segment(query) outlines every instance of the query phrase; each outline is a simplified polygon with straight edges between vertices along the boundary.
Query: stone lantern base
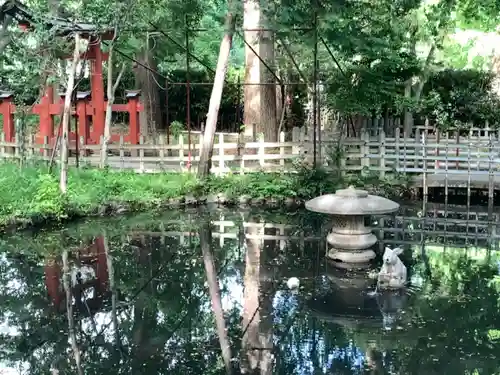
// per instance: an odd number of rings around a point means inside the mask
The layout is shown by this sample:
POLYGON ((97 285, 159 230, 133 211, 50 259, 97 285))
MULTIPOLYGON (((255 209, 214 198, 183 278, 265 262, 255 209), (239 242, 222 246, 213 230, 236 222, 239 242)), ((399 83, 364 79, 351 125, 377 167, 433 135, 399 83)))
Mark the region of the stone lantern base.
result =
POLYGON ((334 216, 331 231, 327 237, 328 244, 332 246, 327 250, 327 257, 334 261, 339 267, 344 268, 358 267, 368 266, 371 261, 375 258, 376 254, 371 248, 377 241, 376 236, 371 232, 371 228, 364 226, 364 216, 358 215, 352 216, 334 216))
POLYGON ((331 215, 333 219, 332 228, 327 237, 328 244, 327 257, 334 261, 342 268, 362 268, 375 258, 375 252, 370 249, 378 240, 371 232, 371 228, 365 227, 364 221, 366 216, 387 214, 399 210, 399 204, 385 198, 367 194, 366 190, 358 190, 351 186, 346 189, 339 190, 334 194, 325 194, 310 200, 306 202, 306 209, 315 212, 331 215))

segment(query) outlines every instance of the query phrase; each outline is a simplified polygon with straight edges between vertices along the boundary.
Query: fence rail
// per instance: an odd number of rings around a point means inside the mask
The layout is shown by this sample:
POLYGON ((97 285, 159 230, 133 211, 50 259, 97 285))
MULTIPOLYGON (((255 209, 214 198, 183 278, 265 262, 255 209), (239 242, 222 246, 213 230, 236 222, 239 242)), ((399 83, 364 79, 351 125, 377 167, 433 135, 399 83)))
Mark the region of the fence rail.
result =
MULTIPOLYGON (((450 185, 477 183, 491 189, 500 188, 500 130, 471 128, 465 137, 455 132, 441 133, 429 127, 417 127, 412 137, 404 135, 397 128, 393 137, 388 137, 382 128, 375 137, 367 131, 362 131, 359 137, 343 137, 334 139, 327 132, 321 137, 322 141, 316 148, 318 161, 327 167, 338 169, 344 174, 368 170, 383 178, 386 174, 396 172, 419 176, 415 179, 417 186, 425 187, 443 185, 443 178, 447 178, 450 185)), ((281 132, 278 142, 266 142, 261 137, 250 139, 241 134, 233 133, 229 134, 217 133, 212 160, 212 172, 221 173, 232 171, 242 172, 259 170, 266 171, 291 170, 295 159, 302 158, 311 163, 313 158, 313 143, 303 128, 294 128, 290 137, 281 132)), ((111 167, 119 169, 132 169, 144 172, 167 170, 182 170, 191 166, 196 167, 199 158, 203 137, 201 133, 189 137, 192 143, 188 144, 186 135, 182 133, 168 141, 165 136, 150 138, 141 136, 139 144, 127 144, 123 136, 119 136, 119 141, 110 144, 108 161, 111 167)), ((46 160, 51 153, 53 145, 46 136, 42 144, 36 144, 34 136, 19 137, 13 142, 6 142, 4 138, 0 139, 0 155, 5 158, 38 157, 46 160)), ((80 161, 93 165, 98 164, 101 145, 78 144, 73 140, 70 147, 73 156, 78 151, 80 161)))

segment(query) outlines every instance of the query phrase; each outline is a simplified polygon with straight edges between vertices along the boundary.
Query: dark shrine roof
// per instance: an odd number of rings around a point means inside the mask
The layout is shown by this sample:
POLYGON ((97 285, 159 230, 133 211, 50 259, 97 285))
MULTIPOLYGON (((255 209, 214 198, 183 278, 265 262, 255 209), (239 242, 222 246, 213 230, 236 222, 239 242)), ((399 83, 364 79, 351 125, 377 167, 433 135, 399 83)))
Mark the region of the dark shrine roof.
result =
MULTIPOLYGON (((83 22, 74 22, 62 17, 52 16, 44 17, 43 22, 47 28, 54 28, 58 29, 60 34, 64 35, 73 32, 80 32, 86 34, 104 34, 103 29, 99 30, 95 25, 83 22)), ((34 15, 29 8, 18 0, 6 0, 4 1, 0 0, 0 23, 7 14, 20 23, 31 24, 36 22, 34 15)))

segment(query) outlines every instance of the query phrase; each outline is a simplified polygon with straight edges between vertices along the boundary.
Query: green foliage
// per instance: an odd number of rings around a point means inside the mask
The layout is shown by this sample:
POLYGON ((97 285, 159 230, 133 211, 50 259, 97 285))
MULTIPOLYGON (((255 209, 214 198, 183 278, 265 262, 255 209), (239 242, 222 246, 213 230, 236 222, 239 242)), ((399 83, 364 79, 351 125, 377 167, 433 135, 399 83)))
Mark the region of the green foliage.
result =
MULTIPOLYGON (((243 69, 230 69, 227 75, 219 110, 219 117, 222 123, 230 123, 235 124, 243 102, 243 86, 239 85, 243 80, 243 69)), ((208 112, 208 107, 212 89, 213 75, 205 70, 192 70, 188 73, 190 82, 205 83, 204 85, 190 85, 190 115, 193 122, 204 121, 208 112)), ((169 121, 178 121, 184 123, 186 122, 187 106, 187 92, 186 85, 172 84, 168 86, 168 115, 169 121)), ((185 69, 177 69, 167 73, 171 81, 181 83, 187 81, 188 77, 187 73, 185 69)))
POLYGON ((65 201, 64 196, 61 195, 58 180, 54 175, 48 174, 39 174, 35 185, 37 187, 32 202, 32 208, 34 212, 44 214, 44 216, 53 217, 63 217, 65 212, 65 201))
POLYGON ((170 133, 174 138, 177 138, 185 129, 185 128, 184 124, 179 121, 173 121, 170 125, 169 127, 170 133))
POLYGON ((476 126, 483 127, 487 121, 492 126, 497 124, 500 113, 500 98, 491 90, 493 75, 487 72, 472 70, 444 70, 432 75, 424 88, 424 97, 422 101, 420 114, 429 118, 443 129, 468 127, 472 123, 476 126))
POLYGON ((387 110, 398 112, 395 104, 404 99, 404 82, 419 72, 417 57, 409 54, 402 54, 391 59, 383 59, 379 56, 368 56, 352 63, 344 74, 337 71, 329 87, 329 105, 345 114, 359 114, 367 116, 380 115, 387 110))
POLYGON ((119 172, 86 168, 69 170, 68 194, 64 198, 60 193, 57 172, 53 175, 47 174, 45 165, 20 168, 15 164, 0 164, 0 224, 4 225, 13 221, 39 220, 45 218, 62 219, 72 215, 82 216, 111 213, 117 211, 122 207, 128 210, 140 210, 161 208, 172 198, 181 198, 187 195, 201 196, 222 193, 231 199, 237 200, 240 196, 282 200, 286 198, 310 199, 321 194, 329 193, 351 184, 368 189, 376 189, 382 195, 401 195, 409 190, 407 182, 402 178, 380 181, 372 175, 370 178, 349 176, 341 178, 336 174, 321 168, 299 167, 296 174, 266 173, 232 174, 221 176, 210 176, 206 181, 198 181, 193 174, 170 173, 152 174, 137 174, 133 172, 119 172))

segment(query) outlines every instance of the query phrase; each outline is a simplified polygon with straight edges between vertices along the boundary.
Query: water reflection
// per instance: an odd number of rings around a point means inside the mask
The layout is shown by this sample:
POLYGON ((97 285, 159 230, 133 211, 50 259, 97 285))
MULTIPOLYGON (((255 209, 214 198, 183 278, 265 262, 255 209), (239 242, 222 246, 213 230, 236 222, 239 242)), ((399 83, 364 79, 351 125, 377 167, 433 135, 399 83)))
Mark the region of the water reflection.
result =
POLYGON ((7 368, 24 374, 71 373, 98 374, 235 374, 396 374, 492 374, 500 372, 500 317, 498 313, 500 292, 497 257, 499 220, 491 212, 454 210, 444 206, 426 205, 416 207, 404 206, 398 215, 374 218, 381 246, 397 244, 406 247, 402 257, 408 269, 411 284, 405 293, 371 294, 374 284, 365 271, 355 273, 333 268, 325 259, 324 233, 329 229, 326 218, 303 212, 285 214, 264 212, 198 211, 173 212, 160 217, 142 216, 112 220, 94 220, 53 232, 25 233, 3 238, 0 250, 0 372, 7 368), (289 290, 285 282, 292 276, 300 279, 299 291, 289 290))

